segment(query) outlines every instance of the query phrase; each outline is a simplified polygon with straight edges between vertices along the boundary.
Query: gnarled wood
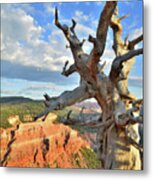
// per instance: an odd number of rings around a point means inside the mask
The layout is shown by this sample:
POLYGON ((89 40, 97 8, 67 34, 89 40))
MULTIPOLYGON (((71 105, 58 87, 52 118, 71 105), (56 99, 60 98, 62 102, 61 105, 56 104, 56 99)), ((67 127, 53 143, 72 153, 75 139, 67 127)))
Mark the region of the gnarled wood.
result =
POLYGON ((83 85, 79 87, 74 89, 73 91, 67 91, 63 93, 58 97, 55 97, 50 99, 46 101, 47 109, 43 112, 39 114, 39 115, 35 117, 35 120, 37 120, 37 119, 42 117, 48 114, 50 111, 63 109, 64 107, 69 106, 76 103, 77 102, 79 102, 92 97, 92 95, 88 92, 88 88, 84 85, 83 85))
POLYGON ((66 61, 64 66, 63 69, 62 73, 61 74, 67 77, 73 73, 77 71, 75 64, 71 65, 68 69, 66 69, 69 62, 67 61, 66 61))
POLYGON ((134 46, 139 43, 143 40, 143 35, 140 35, 140 36, 136 38, 129 42, 128 47, 129 51, 130 50, 134 49, 134 46))
POLYGON ((93 48, 89 54, 85 53, 82 48, 84 41, 79 40, 75 31, 76 21, 72 18, 72 26, 63 25, 59 22, 58 11, 56 8, 55 13, 55 24, 64 34, 67 40, 74 59, 74 64, 67 69, 68 61, 65 63, 62 74, 68 76, 75 72, 78 72, 80 76, 80 86, 71 91, 66 91, 59 96, 51 99, 47 94, 45 96, 47 109, 35 118, 38 118, 47 115, 49 111, 61 109, 65 107, 92 97, 96 99, 101 108, 102 113, 95 116, 91 115, 88 116, 83 114, 76 118, 71 116, 71 112, 69 112, 67 117, 62 119, 61 122, 67 124, 76 124, 89 126, 97 128, 97 138, 96 142, 97 150, 97 157, 100 159, 102 168, 109 169, 134 169, 139 170, 141 166, 139 150, 137 149, 139 141, 139 135, 138 130, 139 124, 143 122, 143 117, 139 114, 140 108, 135 107, 140 103, 134 102, 131 104, 132 108, 129 108, 130 101, 132 101, 137 98, 128 91, 128 76, 135 61, 135 56, 143 53, 143 49, 134 50, 134 46, 138 43, 142 41, 143 37, 141 36, 129 42, 127 36, 124 41, 122 38, 122 28, 121 21, 129 16, 126 15, 121 17, 118 16, 118 9, 116 8, 117 2, 115 1, 106 2, 106 4, 100 16, 96 34, 96 38, 89 34, 89 41, 93 44, 93 48), (98 63, 102 57, 105 48, 107 33, 109 24, 113 31, 113 47, 116 57, 112 63, 112 67, 109 76, 105 76, 104 70, 105 62, 102 66, 98 63), (134 116, 135 112, 138 116, 134 116), (133 139, 130 143, 129 140, 133 139))
POLYGON ((94 77, 96 79, 95 75, 98 71, 97 63, 100 61, 100 57, 101 57, 104 51, 106 42, 107 33, 110 22, 112 15, 113 14, 117 4, 116 0, 111 2, 107 2, 100 16, 99 22, 98 25, 96 34, 96 38, 95 38, 90 35, 89 37, 89 41, 93 43, 94 46, 90 54, 89 60, 88 62, 88 66, 90 70, 91 74, 92 72, 92 77, 94 77))
POLYGON ((110 78, 114 81, 115 81, 117 89, 118 89, 120 96, 124 99, 131 99, 135 100, 136 98, 134 95, 129 92, 128 87, 128 76, 130 71, 132 67, 135 62, 135 56, 143 53, 143 50, 141 49, 137 50, 133 50, 134 46, 138 43, 142 41, 143 37, 144 36, 141 36, 137 38, 130 42, 128 42, 128 36, 126 37, 124 41, 123 42, 122 36, 122 32, 123 28, 122 27, 121 20, 122 20, 128 17, 128 15, 122 16, 123 17, 118 17, 119 13, 117 8, 111 20, 110 25, 113 31, 114 40, 113 44, 113 48, 116 55, 116 58, 114 59, 110 73, 110 78))

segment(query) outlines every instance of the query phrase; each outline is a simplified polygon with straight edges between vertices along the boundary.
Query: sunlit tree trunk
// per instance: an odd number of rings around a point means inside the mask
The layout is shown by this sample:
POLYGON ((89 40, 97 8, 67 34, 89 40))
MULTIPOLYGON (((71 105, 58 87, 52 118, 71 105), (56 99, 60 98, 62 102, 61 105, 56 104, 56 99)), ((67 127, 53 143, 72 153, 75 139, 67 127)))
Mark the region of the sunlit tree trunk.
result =
POLYGON ((127 37, 122 41, 122 28, 121 21, 128 16, 118 17, 117 2, 115 1, 106 2, 106 3, 101 13, 96 33, 96 37, 89 35, 88 41, 93 44, 93 48, 89 54, 85 53, 82 48, 84 41, 79 40, 76 34, 75 29, 77 24, 73 18, 71 27, 63 25, 59 22, 58 11, 56 8, 55 13, 55 24, 64 34, 69 44, 74 60, 74 64, 67 68, 68 64, 67 60, 61 74, 67 77, 76 71, 80 76, 80 86, 71 91, 66 91, 59 96, 53 99, 46 94, 45 97, 45 104, 47 108, 34 119, 36 120, 39 118, 47 116, 48 113, 53 110, 58 110, 89 98, 95 98, 101 108, 102 113, 95 116, 85 116, 82 120, 79 116, 78 119, 71 118, 69 113, 67 118, 62 122, 66 124, 79 124, 81 125, 97 127, 97 156, 101 162, 101 168, 110 169, 134 169, 141 170, 140 151, 143 148, 138 145, 139 140, 138 127, 141 122, 142 125, 142 116, 139 115, 139 110, 142 104, 142 100, 137 100, 135 96, 130 93, 128 89, 128 75, 135 61, 135 56, 139 55, 143 53, 143 49, 134 49, 135 45, 142 41, 143 37, 141 36, 129 42, 127 37), (114 39, 113 48, 116 55, 115 59, 113 60, 111 70, 108 76, 105 75, 103 70, 106 63, 100 64, 100 59, 103 55, 105 48, 107 34, 109 26, 112 28, 114 39), (135 112, 139 116, 134 116, 135 112))

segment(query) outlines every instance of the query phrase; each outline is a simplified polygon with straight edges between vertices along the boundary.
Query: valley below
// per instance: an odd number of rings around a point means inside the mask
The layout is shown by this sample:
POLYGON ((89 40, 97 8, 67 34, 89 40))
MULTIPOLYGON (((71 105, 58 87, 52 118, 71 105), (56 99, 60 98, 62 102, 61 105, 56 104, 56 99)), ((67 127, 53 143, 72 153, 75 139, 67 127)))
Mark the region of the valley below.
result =
MULTIPOLYGON (((41 167, 46 168, 99 168, 100 164, 98 160, 94 151, 94 146, 93 142, 96 139, 95 130, 88 128, 81 127, 77 126, 68 126, 60 123, 59 119, 66 116, 70 109, 76 114, 80 112, 81 107, 78 105, 66 108, 61 111, 51 112, 43 122, 41 118, 37 122, 32 121, 34 116, 42 111, 44 107, 42 101, 34 101, 30 99, 18 98, 1 98, 1 124, 0 131, 1 153, 0 159, 1 163, 1 166, 14 167, 33 167, 37 168, 41 167)), ((85 109, 85 113, 95 113, 95 110, 85 109)), ((92 106, 90 103, 90 107, 92 106)))

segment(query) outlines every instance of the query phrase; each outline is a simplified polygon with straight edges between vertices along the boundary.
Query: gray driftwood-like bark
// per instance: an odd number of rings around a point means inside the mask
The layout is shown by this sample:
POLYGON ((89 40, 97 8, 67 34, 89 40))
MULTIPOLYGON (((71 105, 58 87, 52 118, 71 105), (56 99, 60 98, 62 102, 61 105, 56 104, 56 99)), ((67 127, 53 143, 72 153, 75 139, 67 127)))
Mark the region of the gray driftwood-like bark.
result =
POLYGON ((63 68, 62 75, 68 76, 75 72, 79 74, 81 78, 79 87, 71 91, 67 91, 55 98, 51 98, 47 95, 45 95, 45 104, 47 107, 45 111, 38 115, 35 119, 36 120, 47 115, 51 110, 58 110, 89 98, 95 98, 100 106, 103 114, 97 114, 96 116, 90 115, 91 116, 81 115, 77 118, 71 118, 71 111, 67 117, 62 120, 63 123, 68 124, 76 124, 94 127, 97 127, 97 140, 96 144, 97 148, 97 155, 101 163, 102 168, 109 169, 140 169, 141 165, 138 144, 139 137, 138 136, 138 124, 142 122, 142 117, 139 116, 139 111, 142 101, 136 101, 136 97, 129 92, 128 87, 128 75, 135 61, 135 56, 139 55, 143 53, 143 49, 135 49, 135 45, 142 41, 143 35, 129 42, 127 37, 122 41, 122 28, 121 21, 128 16, 118 17, 117 1, 111 1, 106 3, 102 12, 101 12, 97 29, 96 38, 89 34, 89 42, 93 44, 93 48, 89 54, 85 53, 82 47, 85 40, 79 40, 75 31, 77 25, 76 21, 72 18, 72 26, 62 25, 59 19, 57 8, 55 11, 55 24, 63 33, 69 44, 74 60, 74 64, 67 68, 68 64, 67 60, 63 68), (112 64, 112 67, 109 76, 104 75, 104 70, 105 62, 101 67, 99 63, 104 53, 107 35, 109 25, 112 29, 114 38, 113 47, 116 56, 112 64), (131 110, 129 107, 129 101, 132 105, 131 110), (137 112, 138 117, 134 117, 137 112))

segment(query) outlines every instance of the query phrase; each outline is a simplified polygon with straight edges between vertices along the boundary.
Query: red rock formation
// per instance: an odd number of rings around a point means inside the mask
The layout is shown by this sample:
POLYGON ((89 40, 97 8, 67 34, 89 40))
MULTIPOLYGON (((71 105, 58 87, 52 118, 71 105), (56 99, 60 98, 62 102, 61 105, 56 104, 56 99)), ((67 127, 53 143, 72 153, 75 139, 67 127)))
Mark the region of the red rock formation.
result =
POLYGON ((87 168, 84 160, 80 150, 84 147, 86 148, 90 148, 89 144, 78 135, 77 131, 73 130, 69 127, 62 124, 55 124, 51 121, 48 120, 44 122, 34 122, 17 125, 16 127, 10 128, 6 130, 2 129, 0 130, 1 136, 1 166, 16 167, 49 167, 53 168, 57 167, 64 168, 78 168, 75 157, 76 153, 80 161, 81 162, 79 166, 83 168, 87 168))

